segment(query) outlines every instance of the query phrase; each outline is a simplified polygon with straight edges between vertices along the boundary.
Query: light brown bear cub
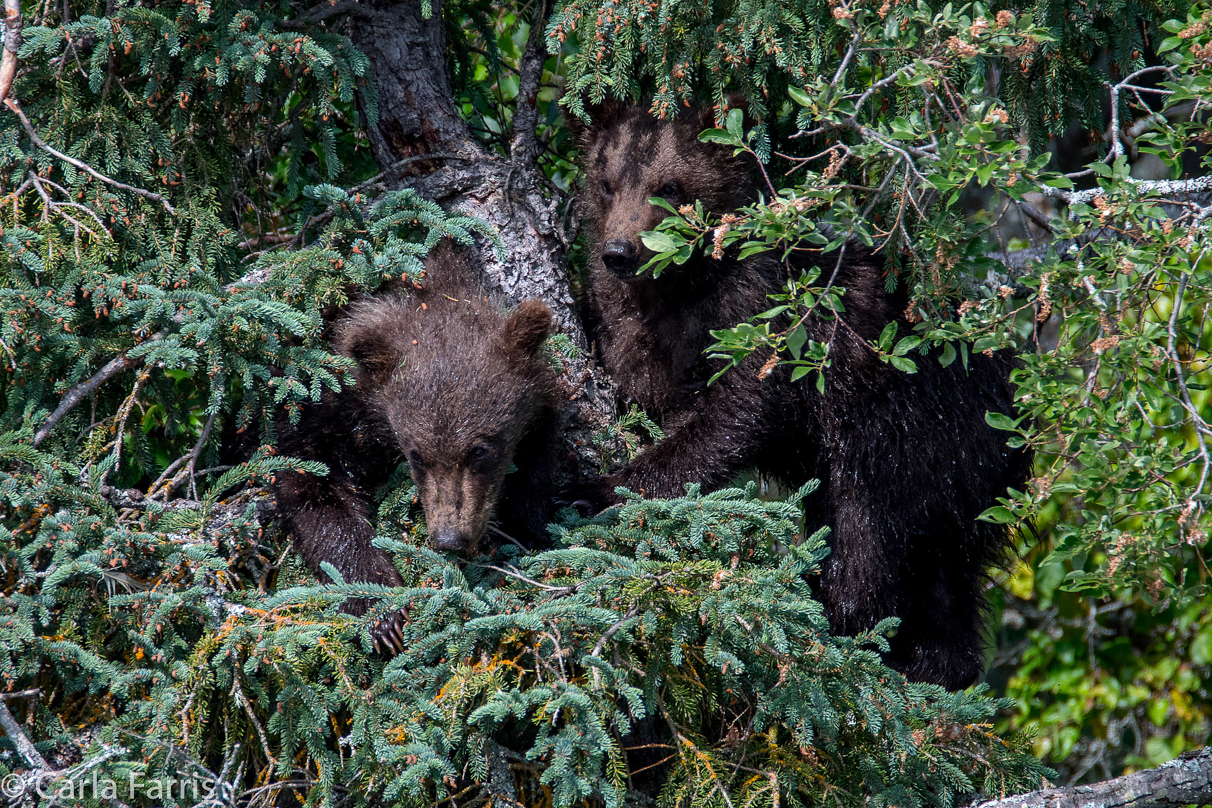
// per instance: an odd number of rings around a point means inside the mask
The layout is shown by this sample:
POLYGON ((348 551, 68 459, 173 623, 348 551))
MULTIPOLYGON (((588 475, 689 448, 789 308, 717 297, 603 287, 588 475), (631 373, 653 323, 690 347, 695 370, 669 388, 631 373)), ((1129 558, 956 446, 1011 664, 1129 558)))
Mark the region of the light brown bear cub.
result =
MULTIPOLYGON (((280 512, 308 566, 319 573, 321 562, 330 562, 345 579, 394 586, 403 582, 387 553, 373 546, 371 495, 403 461, 408 461, 425 515, 431 547, 474 556, 484 535, 503 533, 533 547, 543 542, 557 459, 555 405, 557 379, 540 349, 551 328, 551 312, 541 301, 526 300, 507 316, 481 290, 464 253, 440 244, 425 262, 424 289, 409 295, 392 294, 360 303, 335 327, 334 349, 358 362, 354 385, 305 409, 298 425, 281 425, 280 451, 284 455, 326 463, 329 475, 280 473, 273 488, 280 512)), ((399 647, 399 615, 375 628, 375 645, 399 647)), ((352 600, 343 607, 348 613, 363 614, 369 604, 352 600)))

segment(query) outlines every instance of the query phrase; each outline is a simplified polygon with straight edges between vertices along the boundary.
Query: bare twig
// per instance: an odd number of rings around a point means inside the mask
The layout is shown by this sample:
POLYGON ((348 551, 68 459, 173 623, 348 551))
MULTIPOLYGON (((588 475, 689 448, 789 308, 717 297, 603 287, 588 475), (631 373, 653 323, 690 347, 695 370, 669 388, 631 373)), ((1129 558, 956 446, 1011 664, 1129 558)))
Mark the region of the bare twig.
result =
POLYGON ((187 474, 189 478, 192 498, 198 499, 195 470, 197 462, 201 455, 202 450, 210 435, 219 411, 217 407, 208 417, 201 434, 191 454, 187 467, 187 474))
POLYGON ((55 149, 42 140, 25 114, 15 99, 10 97, 4 100, 5 105, 16 114, 31 141, 38 147, 55 157, 89 174, 95 178, 118 189, 130 192, 159 203, 166 209, 169 214, 175 216, 176 212, 172 205, 162 195, 114 180, 102 174, 87 164, 69 156, 55 149))
POLYGON ((491 569, 507 576, 524 582, 544 590, 564 594, 572 594, 576 592, 578 587, 573 585, 563 586, 553 586, 536 581, 522 574, 517 569, 507 569, 492 565, 478 564, 473 565, 483 569, 491 569))
MULTIPOLYGON (((1127 88, 1135 93, 1144 92, 1155 92, 1168 95, 1171 91, 1155 90, 1136 86, 1131 83, 1140 76, 1153 72, 1163 72, 1169 75, 1173 74, 1174 67, 1161 65, 1142 68, 1130 74, 1118 83, 1113 85, 1109 83, 1104 84, 1109 89, 1110 105, 1110 123, 1105 138, 1111 143, 1111 147, 1101 162, 1110 163, 1124 154, 1119 113, 1119 93, 1127 88)), ((1064 175, 1072 180, 1094 174, 1093 167, 1064 175)), ((1155 117, 1151 114, 1148 118, 1155 117)))
MULTIPOLYGON (((1208 478, 1212 460, 1204 437, 1205 433, 1212 434, 1212 430, 1193 403, 1187 385, 1181 359, 1177 351, 1176 342, 1176 324, 1183 301, 1189 275, 1184 272, 1180 278, 1178 288, 1175 293, 1167 331, 1167 352, 1175 372, 1182 396, 1182 405, 1191 419, 1199 449, 1199 454, 1203 461, 1203 469, 1195 492, 1202 493, 1208 478)), ((1193 267, 1199 262, 1192 262, 1193 267)))
MULTIPOLYGON (((848 21, 853 32, 852 38, 844 57, 833 77, 830 86, 836 88, 843 77, 848 66, 855 54, 862 35, 862 28, 852 19, 848 21)), ((843 3, 843 8, 848 9, 843 3)))
POLYGON ((630 621, 634 619, 638 613, 638 606, 632 606, 625 615, 621 618, 606 631, 595 645, 595 646, 590 656, 598 656, 609 640, 630 621))
POLYGON ((58 202, 53 199, 43 186, 47 185, 65 194, 69 193, 57 184, 29 172, 27 184, 23 184, 23 188, 31 184, 42 198, 46 207, 47 216, 52 211, 66 219, 78 228, 82 228, 95 238, 99 238, 99 234, 90 227, 69 214, 60 209, 66 207, 77 209, 91 217, 105 234, 112 237, 111 233, 94 211, 87 207, 71 201, 63 202, 58 202))
POLYGON ((32 444, 36 447, 41 444, 61 419, 81 401, 89 396, 103 384, 120 373, 137 365, 142 360, 130 358, 125 352, 109 362, 91 378, 68 392, 36 435, 32 444))

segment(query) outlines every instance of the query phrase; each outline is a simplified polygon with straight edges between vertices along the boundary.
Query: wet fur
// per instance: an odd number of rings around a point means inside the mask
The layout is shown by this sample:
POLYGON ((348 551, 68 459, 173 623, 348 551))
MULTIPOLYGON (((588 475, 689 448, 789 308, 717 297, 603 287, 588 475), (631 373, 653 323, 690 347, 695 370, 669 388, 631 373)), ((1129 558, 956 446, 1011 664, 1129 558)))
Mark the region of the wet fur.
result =
MULTIPOLYGON (((853 635, 892 615, 903 620, 887 660, 910 678, 961 689, 982 674, 985 570, 1002 556, 1009 537, 1005 527, 974 520, 1010 487, 1022 490, 1030 471, 1030 455, 1007 447, 1003 435, 985 425, 985 411, 1013 413, 1013 392, 1008 377, 1016 361, 1008 354, 972 355, 967 372, 958 361, 943 369, 934 357, 917 357, 918 374, 908 375, 882 362, 862 340, 874 340, 889 321, 912 333, 902 314, 906 300, 885 292, 880 258, 850 244, 833 283, 846 288, 844 324, 809 318, 808 338, 831 343, 831 362, 823 395, 809 381, 793 384, 782 365, 763 380, 758 373, 767 356, 752 356, 708 388, 706 382, 718 365, 705 359, 710 330, 731 327, 770 307, 767 295, 783 288, 788 271, 770 255, 716 261, 698 254, 682 267, 671 266, 658 278, 633 279, 605 267, 600 254, 611 239, 634 238, 640 265, 650 256, 635 234, 654 227, 666 214, 646 201, 673 178, 682 188, 674 206, 701 199, 708 210, 721 213, 756 200, 759 186, 751 168, 720 148, 698 142, 697 134, 711 124, 708 114, 661 124, 640 108, 597 109, 594 126, 582 133, 584 180, 582 199, 595 238, 588 299, 599 355, 624 395, 663 420, 669 436, 619 471, 582 488, 579 494, 603 504, 617 500, 616 485, 659 498, 682 495, 686 483, 701 483, 705 490, 720 488, 750 467, 795 486, 815 477, 823 486, 806 501, 808 530, 827 523, 832 530, 818 593, 834 631, 853 635)), ((837 267, 837 253, 801 260, 798 269, 816 262, 827 280, 837 267)))

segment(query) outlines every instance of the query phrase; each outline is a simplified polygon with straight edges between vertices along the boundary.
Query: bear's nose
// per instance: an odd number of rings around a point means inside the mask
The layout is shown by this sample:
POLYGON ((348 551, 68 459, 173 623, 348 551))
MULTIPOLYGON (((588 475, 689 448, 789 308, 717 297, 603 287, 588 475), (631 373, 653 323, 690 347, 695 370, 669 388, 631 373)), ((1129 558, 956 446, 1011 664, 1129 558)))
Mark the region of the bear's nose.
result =
POLYGON ((621 277, 635 274, 637 253, 636 247, 630 240, 622 239, 611 239, 604 244, 601 254, 601 258, 605 267, 613 273, 621 277))
POLYGON ((450 527, 442 527, 433 531, 430 536, 430 541, 433 549, 444 552, 465 552, 469 547, 470 543, 466 534, 456 528, 450 527))

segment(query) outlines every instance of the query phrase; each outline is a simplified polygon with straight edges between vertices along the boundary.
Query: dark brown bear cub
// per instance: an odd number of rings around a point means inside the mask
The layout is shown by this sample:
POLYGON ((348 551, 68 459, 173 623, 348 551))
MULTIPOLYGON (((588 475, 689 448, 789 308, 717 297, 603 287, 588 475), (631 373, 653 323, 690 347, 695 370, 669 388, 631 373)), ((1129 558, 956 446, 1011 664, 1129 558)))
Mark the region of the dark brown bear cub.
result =
POLYGON ((1028 453, 1009 449, 1002 435, 985 424, 985 412, 1013 413, 1010 355, 973 356, 966 371, 958 360, 944 369, 934 357, 919 357, 914 376, 885 365, 868 345, 890 321, 911 332, 903 317, 906 299, 885 292, 879 258, 851 244, 834 276, 838 256, 811 254, 797 261, 796 274, 814 263, 845 292, 843 320, 808 319, 808 337, 831 346, 823 395, 810 383, 792 383, 784 367, 760 373, 765 356, 753 356, 709 387, 707 381, 716 369, 704 356, 712 329, 729 328, 772 306, 767 296, 782 289, 790 274, 771 253, 739 261, 698 255, 681 267, 671 266, 658 277, 638 272, 650 255, 637 236, 667 215, 647 199, 661 196, 676 207, 700 198, 708 210, 721 214, 759 198, 753 169, 725 149, 699 142, 698 133, 712 125, 710 113, 661 124, 639 107, 597 109, 593 126, 581 134, 585 174, 582 198, 594 224, 589 302, 600 356, 625 396, 664 420, 668 436, 625 467, 576 491, 597 505, 617 501, 616 485, 653 497, 680 496, 686 483, 699 483, 708 490, 724 486, 749 467, 793 485, 819 478, 822 487, 806 501, 809 529, 826 523, 832 530, 818 592, 834 631, 853 635, 892 615, 902 619, 886 661, 912 679, 961 689, 981 675, 985 569, 999 558, 1008 541, 1006 528, 975 520, 1011 487, 1022 489, 1031 465, 1028 453))
MULTIPOLYGON (((427 261, 423 290, 409 295, 391 295, 357 304, 335 329, 334 349, 358 362, 354 385, 306 409, 298 425, 281 427, 280 453, 329 465, 328 476, 292 473, 278 474, 274 489, 280 513, 308 565, 319 573, 321 562, 330 562, 347 581, 368 581, 390 586, 403 582, 387 554, 372 545, 370 496, 403 460, 408 462, 424 509, 431 547, 473 556, 483 536, 500 532, 532 546, 543 542, 556 460, 553 408, 557 381, 540 348, 551 327, 551 313, 543 303, 528 299, 506 317, 477 285, 463 255, 445 245, 435 248, 427 261)), ((376 628, 375 644, 399 645, 394 621, 376 628)), ((366 602, 346 603, 349 613, 365 613, 366 602)))

